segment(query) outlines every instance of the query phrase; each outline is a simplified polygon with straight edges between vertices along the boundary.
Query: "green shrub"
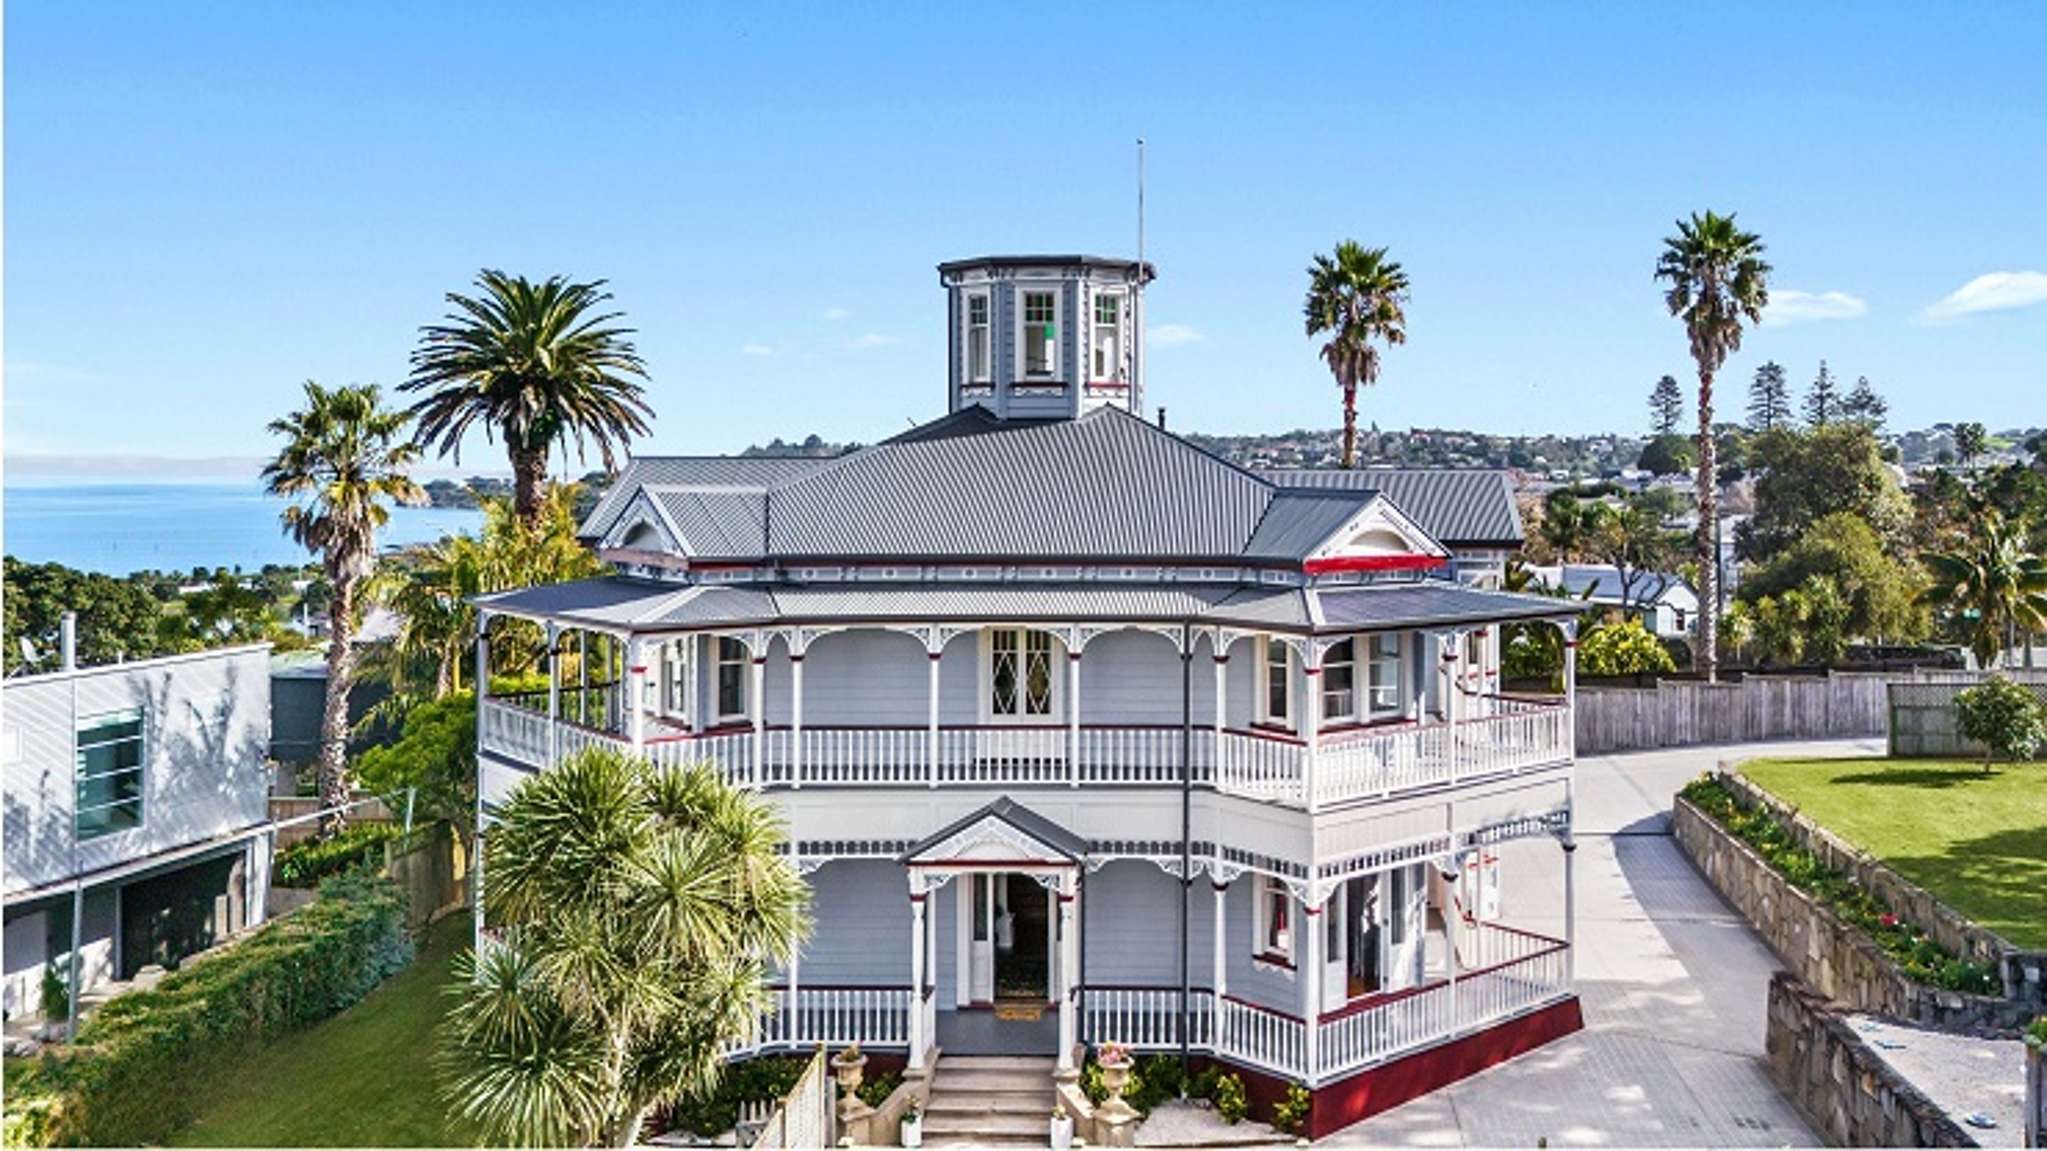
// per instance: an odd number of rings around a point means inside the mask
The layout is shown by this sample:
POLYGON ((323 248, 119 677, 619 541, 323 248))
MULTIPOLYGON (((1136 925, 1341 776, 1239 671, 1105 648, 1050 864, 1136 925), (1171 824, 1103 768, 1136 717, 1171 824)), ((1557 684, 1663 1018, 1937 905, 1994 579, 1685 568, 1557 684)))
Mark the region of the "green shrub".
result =
POLYGON ((2025 1042, 2037 1047, 2047 1047, 2047 1014, 2035 1019, 2024 1034, 2025 1042))
POLYGON ((66 972, 61 970, 53 960, 46 963, 41 982, 41 1012, 44 1019, 55 1020, 69 1018, 69 991, 66 972))
POLYGON ((1732 793, 1712 777, 1702 777, 1686 785, 1681 794, 1707 816, 1754 849, 1768 865, 1792 885, 1829 908, 1872 939, 1910 980, 1943 989, 1985 995, 2002 994, 2002 981, 1990 966, 1957 958, 1919 928, 1897 916, 1885 902, 1826 865, 1765 810, 1743 808, 1732 793))
POLYGON ((1984 769, 1989 772, 1992 760, 2019 761, 2033 759, 2047 743, 2047 711, 2030 690, 1999 674, 1957 694, 1954 703, 1960 734, 1985 746, 1984 769))
POLYGON ((393 884, 367 874, 351 873, 324 884, 317 899, 294 914, 275 920, 232 946, 191 961, 150 990, 132 992, 110 1001, 82 1026, 76 1045, 50 1050, 32 1064, 9 1069, 5 1124, 9 1146, 158 1144, 192 1118, 199 1088, 222 1058, 320 1021, 353 1004, 412 959, 412 943, 405 930, 405 898, 393 884))
POLYGON ((1312 1105, 1312 1096, 1306 1088, 1297 1084, 1289 1087, 1286 1096, 1274 1106, 1274 1126, 1286 1133, 1297 1135, 1305 1133, 1312 1105))
POLYGON ((1216 1111, 1226 1124, 1235 1125, 1243 1119, 1248 1111, 1248 1098, 1241 1077, 1234 1072, 1221 1075, 1216 1081, 1213 1100, 1216 1111))
POLYGON ((1188 1098, 1213 1101, 1216 1093, 1217 1085, 1222 1073, 1221 1068, 1216 1064, 1212 1062, 1203 1065, 1201 1069, 1194 1074, 1187 1085, 1186 1094, 1188 1098))
POLYGON ((1672 672, 1676 666, 1667 650, 1637 619, 1631 618, 1620 622, 1600 624, 1584 636, 1579 647, 1579 670, 1582 674, 1600 676, 1628 675, 1649 672, 1672 672))
POLYGON ((901 1084, 903 1077, 900 1071, 891 1070, 881 1072, 865 1077, 856 1092, 857 1097, 866 1105, 873 1108, 881 1107, 901 1084))
POLYGON ((347 826, 337 835, 326 840, 309 839, 277 851, 274 869, 275 883, 283 888, 309 888, 343 872, 382 865, 384 843, 403 834, 399 825, 387 823, 355 823, 347 826))
POLYGON ((665 1130, 683 1130, 705 1137, 715 1137, 735 1128, 743 1104, 782 1099, 795 1087, 809 1061, 809 1057, 791 1056, 773 1056, 752 1059, 726 1066, 714 1089, 697 1097, 682 1100, 670 1110, 659 1125, 665 1130))

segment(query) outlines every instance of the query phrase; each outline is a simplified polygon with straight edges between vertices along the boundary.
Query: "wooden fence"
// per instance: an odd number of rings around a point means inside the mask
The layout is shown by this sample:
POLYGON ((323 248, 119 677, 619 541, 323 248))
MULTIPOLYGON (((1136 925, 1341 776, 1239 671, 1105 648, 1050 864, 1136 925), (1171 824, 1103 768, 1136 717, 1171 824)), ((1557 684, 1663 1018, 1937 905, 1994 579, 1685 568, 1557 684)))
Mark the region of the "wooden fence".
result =
MULTIPOLYGON (((1787 676, 1748 674, 1736 681, 1713 684, 1688 680, 1663 680, 1648 688, 1579 687, 1574 718, 1579 755, 1695 745, 1793 739, 1890 738, 1892 755, 1973 755, 1953 732, 1952 697, 1986 676, 1983 671, 1923 670, 1870 672, 1833 671, 1823 675, 1787 676)), ((2013 669, 2000 673, 2034 685, 2047 699, 2047 669, 2013 669)))
MULTIPOLYGON (((1925 674, 1907 682, 1893 682, 1888 689, 1890 755, 1901 757, 1976 758, 1984 754, 1983 746, 1960 735, 1953 700, 1962 691, 1985 678, 1985 672, 1942 672, 1925 674)), ((2036 696, 2047 704, 2047 669, 2010 669, 2000 673, 2029 686, 2036 696)))
POLYGON ((1717 743, 1882 736, 1887 729, 1887 684, 1900 676, 1895 673, 1832 672, 1822 676, 1772 676, 1749 674, 1738 681, 1715 684, 1685 680, 1661 680, 1651 689, 1579 687, 1575 721, 1579 755, 1717 743))

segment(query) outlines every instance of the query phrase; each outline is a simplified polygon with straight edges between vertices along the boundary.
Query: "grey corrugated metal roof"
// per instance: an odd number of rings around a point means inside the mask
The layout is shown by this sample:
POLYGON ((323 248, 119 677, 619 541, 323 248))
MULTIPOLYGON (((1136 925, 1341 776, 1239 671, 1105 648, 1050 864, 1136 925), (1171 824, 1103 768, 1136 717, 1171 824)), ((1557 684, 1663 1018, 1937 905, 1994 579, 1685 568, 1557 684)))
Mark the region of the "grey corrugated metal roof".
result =
POLYGON ((1269 502, 1266 512, 1243 550, 1245 557, 1261 559, 1291 559, 1303 556, 1328 539, 1358 514, 1374 495, 1368 492, 1334 491, 1281 491, 1269 502))
POLYGON ((715 627, 782 622, 1006 621, 1025 622, 1099 621, 1183 621, 1302 629, 1309 624, 1301 590, 1288 588, 1258 589, 1223 585, 1171 587, 1088 584, 1009 585, 893 584, 821 584, 801 586, 713 585, 678 586, 617 577, 605 577, 479 597, 478 603, 491 610, 592 626, 649 630, 715 627))
POLYGON ((648 487, 644 489, 681 534, 686 546, 695 554, 737 557, 762 555, 766 542, 767 495, 762 490, 648 487))
POLYGON ((967 828, 991 818, 1007 824, 1070 860, 1084 860, 1088 850, 1088 841, 1046 817, 1003 796, 922 839, 897 858, 899 862, 909 863, 967 828))
POLYGON ((585 539, 604 536, 642 486, 721 489, 736 488, 761 492, 773 485, 829 462, 835 457, 717 457, 647 456, 630 461, 581 525, 577 534, 585 539))
POLYGON ((1578 606, 1567 600, 1477 589, 1446 579, 1432 579, 1364 585, 1354 588, 1325 588, 1312 591, 1317 599, 1324 630, 1334 631, 1443 624, 1472 623, 1517 619, 1567 618, 1577 615, 1578 606))
MULTIPOLYGON (((1574 599, 1584 597, 1588 588, 1593 588, 1591 599, 1618 602, 1623 598, 1619 571, 1613 565, 1587 565, 1569 564, 1562 567, 1557 583, 1574 599)), ((1627 597, 1632 603, 1643 604, 1656 602, 1668 592, 1676 590, 1692 591, 1689 585, 1675 573, 1637 572, 1627 597)))
POLYGON ((1324 490, 1376 491, 1382 493, 1432 537, 1445 544, 1519 546, 1525 534, 1508 472, 1494 469, 1442 469, 1366 468, 1362 469, 1269 470, 1258 473, 1271 482, 1286 488, 1324 490))
POLYGON ((1076 420, 1007 427, 996 433, 886 443, 858 452, 777 487, 770 495, 769 552, 780 557, 986 557, 1220 558, 1239 555, 1273 496, 1272 485, 1114 407, 1102 407, 1076 420))

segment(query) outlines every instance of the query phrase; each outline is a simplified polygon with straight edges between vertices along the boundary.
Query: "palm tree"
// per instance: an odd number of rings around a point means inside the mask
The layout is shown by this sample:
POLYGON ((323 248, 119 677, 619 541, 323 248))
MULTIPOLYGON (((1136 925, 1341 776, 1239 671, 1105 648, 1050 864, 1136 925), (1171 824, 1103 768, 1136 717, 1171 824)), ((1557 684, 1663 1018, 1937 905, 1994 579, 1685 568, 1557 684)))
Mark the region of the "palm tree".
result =
POLYGON ((1923 597, 1926 602, 1949 613, 1966 628, 1970 646, 1982 667, 1991 667, 2001 652, 2015 646, 2018 635, 2047 629, 2047 558, 2027 551, 2019 535, 1995 511, 1986 511, 1977 529, 1957 551, 1930 553, 1925 557, 1934 581, 1923 597))
POLYGON ((1405 342, 1405 307, 1410 283, 1400 264, 1387 258, 1387 248, 1366 249, 1350 239, 1337 244, 1333 256, 1317 254, 1309 270, 1310 284, 1304 306, 1306 332, 1310 337, 1326 333, 1330 336, 1319 352, 1342 392, 1344 413, 1342 466, 1347 469, 1355 465, 1356 403, 1359 387, 1375 384, 1379 376, 1380 358, 1375 339, 1394 346, 1405 342))
POLYGON ((502 434, 515 478, 515 507, 520 520, 536 524, 541 514, 541 495, 553 443, 575 441, 579 457, 586 439, 595 440, 608 471, 634 435, 646 435, 652 410, 643 397, 644 364, 627 338, 632 330, 613 325, 622 313, 598 311, 611 297, 602 280, 577 284, 557 275, 539 284, 487 268, 478 275, 479 297, 447 294, 455 309, 441 323, 424 327, 403 390, 427 392, 411 409, 420 418, 419 438, 459 461, 462 439, 479 420, 490 439, 502 434))
POLYGON ((714 1088, 727 1046, 752 1035, 765 1001, 763 960, 788 956, 808 932, 807 888, 783 852, 784 831, 772 806, 728 787, 710 767, 656 767, 617 750, 594 748, 520 784, 508 798, 488 839, 483 898, 488 922, 503 926, 502 940, 458 961, 459 996, 443 1027, 440 1059, 450 1109, 479 1127, 486 1143, 524 1145, 631 1145, 653 1107, 714 1088))
MULTIPOLYGON (((373 385, 328 389, 310 380, 304 385, 305 407, 268 424, 268 430, 286 441, 261 473, 268 492, 294 500, 281 514, 285 533, 320 556, 331 591, 327 668, 318 777, 323 808, 337 809, 348 800, 347 764, 348 702, 354 679, 353 639, 360 587, 376 557, 375 533, 387 522, 391 503, 424 504, 425 493, 408 475, 420 448, 405 435, 411 415, 382 407, 379 389, 373 385)), ((322 820, 322 834, 333 834, 346 820, 338 810, 322 820)))
POLYGON ((1696 492, 1699 512, 1696 541, 1699 587, 1698 640, 1693 646, 1693 668, 1704 672, 1709 683, 1717 679, 1719 596, 1716 445, 1713 426, 1713 382, 1728 356, 1739 349, 1745 323, 1759 323, 1768 301, 1767 278, 1772 268, 1761 258, 1765 248, 1758 235, 1739 230, 1733 214, 1722 216, 1710 211, 1677 221, 1678 234, 1665 239, 1654 277, 1668 282, 1664 298, 1671 314, 1684 320, 1699 379, 1696 492))

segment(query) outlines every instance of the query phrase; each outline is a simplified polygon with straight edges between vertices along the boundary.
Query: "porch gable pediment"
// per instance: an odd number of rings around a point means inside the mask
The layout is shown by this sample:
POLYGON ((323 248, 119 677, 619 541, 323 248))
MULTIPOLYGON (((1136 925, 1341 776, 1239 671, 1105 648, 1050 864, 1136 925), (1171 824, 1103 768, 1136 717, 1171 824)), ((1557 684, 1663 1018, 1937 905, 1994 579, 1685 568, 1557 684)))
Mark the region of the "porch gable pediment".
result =
POLYGON ((1440 566, 1448 562, 1449 552, 1384 496, 1375 496, 1348 522, 1308 553, 1304 567, 1310 575, 1341 571, 1412 570, 1440 566))
POLYGON ((1003 797, 926 837, 899 858, 908 866, 991 866, 1001 864, 1073 865, 1084 862, 1087 848, 1086 841, 1041 815, 1003 797))

